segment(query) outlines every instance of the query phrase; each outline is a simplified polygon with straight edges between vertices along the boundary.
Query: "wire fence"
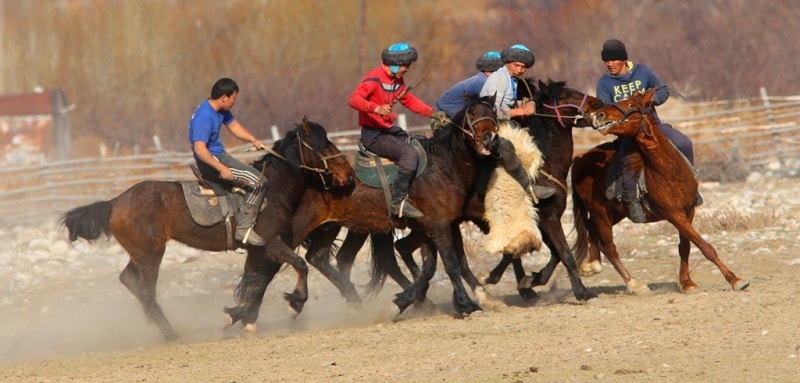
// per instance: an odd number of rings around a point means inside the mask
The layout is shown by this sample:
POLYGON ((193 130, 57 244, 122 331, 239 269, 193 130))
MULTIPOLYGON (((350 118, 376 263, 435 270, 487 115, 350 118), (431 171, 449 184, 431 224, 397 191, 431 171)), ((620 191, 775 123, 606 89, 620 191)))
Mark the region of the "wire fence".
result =
MULTIPOLYGON (((795 171, 800 163, 800 126, 800 97, 768 97, 762 90, 762 97, 753 99, 682 104, 678 110, 662 113, 662 119, 688 135, 694 142, 696 166, 701 170, 701 179, 714 180, 730 180, 741 178, 741 174, 765 168, 795 171)), ((193 160, 190 152, 168 152, 157 146, 157 153, 123 157, 101 157, 55 162, 33 166, 11 167, 0 170, 0 226, 11 226, 56 220, 67 210, 93 201, 112 198, 136 183, 146 180, 190 180, 194 177, 188 166, 193 160)), ((329 132, 330 139, 353 161, 360 130, 329 132)), ((599 143, 614 138, 602 136, 590 129, 575 129, 575 154, 583 152, 599 143)), ((252 161, 265 152, 247 152, 248 144, 230 148, 231 154, 243 161, 252 161)), ((279 136, 277 127, 272 128, 272 138, 263 141, 270 146, 279 136)), ((428 126, 408 127, 409 132, 429 132, 428 126)))

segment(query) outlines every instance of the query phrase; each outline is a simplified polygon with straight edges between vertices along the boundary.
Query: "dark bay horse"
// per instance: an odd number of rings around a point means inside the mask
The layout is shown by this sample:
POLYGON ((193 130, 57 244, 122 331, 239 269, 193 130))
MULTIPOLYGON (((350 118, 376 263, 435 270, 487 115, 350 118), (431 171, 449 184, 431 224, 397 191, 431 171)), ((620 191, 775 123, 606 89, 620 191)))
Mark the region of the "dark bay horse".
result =
MULTIPOLYGON (((456 248, 451 230, 453 222, 457 221, 475 188, 476 181, 485 169, 494 168, 494 162, 487 157, 492 145, 496 144, 497 123, 493 97, 471 100, 459 124, 438 130, 433 137, 420 140, 429 160, 427 166, 414 182, 409 193, 414 205, 424 213, 424 217, 416 220, 389 216, 383 190, 370 187, 357 180, 351 188, 309 191, 304 194, 293 220, 293 243, 303 243, 313 230, 325 224, 336 223, 356 233, 371 234, 388 234, 395 228, 411 228, 425 234, 425 244, 433 255, 433 269, 424 265, 421 275, 393 300, 401 313, 420 296, 435 270, 436 250, 440 254, 453 286, 454 306, 457 313, 466 315, 482 309, 468 296, 461 280, 460 262, 456 259, 456 248)), ((261 301, 254 292, 236 307, 225 309, 233 321, 242 320, 246 327, 256 319, 261 301)), ((335 225, 313 241, 328 241, 323 244, 315 243, 316 248, 328 249, 340 226, 335 225)), ((308 251, 307 255, 325 259, 310 261, 314 265, 327 263, 331 255, 329 251, 308 251)), ((264 267, 260 272, 246 264, 246 273, 262 273, 267 280, 272 278, 273 269, 264 267)), ((254 291, 265 286, 251 287, 244 277, 240 285, 241 290, 254 291)), ((353 284, 344 279, 333 284, 353 284)), ((389 257, 395 257, 390 250, 389 257)))
MULTIPOLYGON (((532 287, 546 285, 559 262, 564 264, 568 272, 574 295, 578 300, 589 300, 597 296, 593 293, 587 290, 580 279, 575 260, 563 230, 561 218, 567 204, 567 177, 572 161, 573 146, 572 127, 591 127, 590 121, 583 119, 583 112, 590 105, 602 105, 601 101, 596 98, 567 87, 565 82, 548 80, 547 83, 527 78, 519 86, 518 97, 525 97, 534 101, 536 105, 536 115, 517 121, 529 133, 544 157, 544 161, 536 183, 556 188, 555 196, 538 202, 537 206, 539 217, 538 225, 544 242, 551 252, 550 261, 541 272, 527 276, 518 254, 504 254, 500 262, 489 274, 483 283, 494 284, 499 282, 509 264, 513 264, 520 295, 527 299, 533 299, 536 295, 532 287)), ((409 236, 397 241, 395 246, 412 273, 418 273, 418 268, 410 254, 420 246, 420 240, 413 231, 409 236)), ((484 207, 482 201, 477 200, 477 194, 464 211, 463 220, 472 221, 485 230, 490 230, 483 221, 484 207)), ((466 281, 475 289, 474 276, 464 275, 466 281)), ((457 226, 453 230, 460 240, 460 233, 457 226)), ((470 272, 469 267, 463 267, 464 272, 470 272)))
MULTIPOLYGON (((689 271, 690 244, 694 243, 707 259, 717 266, 733 290, 744 290, 750 283, 739 278, 723 264, 714 248, 692 227, 698 183, 691 168, 663 133, 651 112, 654 104, 655 88, 645 92, 637 93, 614 104, 591 110, 587 115, 597 130, 603 134, 635 137, 644 170, 647 192, 645 198, 650 210, 646 212, 647 222, 666 220, 679 231, 678 249, 680 258, 679 287, 684 293, 697 287, 691 278, 689 271)), ((628 216, 627 205, 621 201, 611 201, 606 196, 606 181, 612 159, 616 152, 613 143, 604 143, 575 158, 572 173, 574 218, 577 237, 574 247, 578 263, 583 262, 588 254, 597 259, 601 250, 623 279, 630 293, 647 291, 647 285, 639 286, 621 263, 613 238, 613 226, 628 216)))
MULTIPOLYGON (((81 238, 91 241, 97 239, 102 235, 113 236, 129 255, 129 262, 118 278, 140 302, 148 319, 156 324, 164 337, 169 341, 177 339, 178 335, 167 319, 156 299, 156 287, 160 264, 164 254, 167 241, 175 240, 194 248, 211 251, 228 251, 225 222, 209 226, 198 225, 191 217, 180 182, 171 181, 144 181, 133 186, 111 200, 97 202, 70 210, 62 218, 62 224, 67 228, 71 242, 81 238)), ((255 229, 269 245, 280 249, 270 253, 274 258, 266 260, 264 248, 247 245, 246 249, 266 267, 278 268, 283 262, 292 265, 299 275, 295 291, 285 296, 298 313, 307 298, 307 264, 279 239, 287 233, 294 210, 304 190, 308 188, 324 190, 332 186, 341 187, 351 183, 354 177, 354 169, 334 144, 329 140, 323 127, 305 119, 298 125, 283 138, 275 143, 270 153, 253 164, 262 172, 268 181, 267 204, 259 216, 255 229)))
POLYGON ((592 105, 599 106, 603 103, 598 99, 568 87, 564 81, 538 81, 538 87, 534 80, 524 79, 518 88, 518 98, 526 97, 533 100, 536 106, 536 114, 522 119, 518 122, 532 137, 544 157, 544 161, 537 179, 537 184, 554 187, 556 191, 555 196, 538 202, 539 218, 538 225, 544 242, 550 251, 551 257, 547 265, 539 272, 527 277, 520 258, 512 254, 503 254, 502 260, 490 273, 484 282, 488 284, 497 283, 509 264, 513 265, 520 295, 527 299, 536 297, 532 287, 546 285, 559 262, 566 267, 574 295, 579 300, 590 300, 597 295, 587 290, 580 279, 575 260, 565 235, 561 221, 567 200, 567 177, 572 163, 573 147, 572 127, 591 127, 590 122, 583 118, 583 112, 592 105))

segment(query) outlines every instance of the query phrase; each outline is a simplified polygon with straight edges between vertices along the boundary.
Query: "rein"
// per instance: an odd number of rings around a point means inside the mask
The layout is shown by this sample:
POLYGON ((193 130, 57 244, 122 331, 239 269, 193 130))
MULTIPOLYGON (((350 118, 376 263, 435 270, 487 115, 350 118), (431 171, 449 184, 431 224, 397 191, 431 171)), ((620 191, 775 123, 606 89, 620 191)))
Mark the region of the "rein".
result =
MULTIPOLYGON (((549 109, 553 109, 555 114, 545 114, 537 113, 534 115, 542 117, 556 118, 562 127, 566 128, 566 125, 563 120, 565 118, 570 118, 574 119, 574 123, 583 118, 584 118, 583 112, 583 108, 589 95, 584 94, 583 100, 580 105, 571 104, 559 105, 557 104, 557 100, 553 96, 553 106, 542 103, 541 105, 549 109), (560 108, 573 107, 578 109, 578 114, 571 116, 565 116, 560 113, 560 108)), ((534 93, 531 89, 527 81, 518 77, 517 81, 523 83, 530 96, 533 97, 534 93)))

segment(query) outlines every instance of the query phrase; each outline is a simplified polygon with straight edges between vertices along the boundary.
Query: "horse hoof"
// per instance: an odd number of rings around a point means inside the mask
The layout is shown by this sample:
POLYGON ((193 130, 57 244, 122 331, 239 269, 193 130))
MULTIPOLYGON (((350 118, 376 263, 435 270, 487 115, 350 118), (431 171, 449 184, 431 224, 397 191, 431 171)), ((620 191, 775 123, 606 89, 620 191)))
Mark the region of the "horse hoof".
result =
POLYGON ((395 304, 391 304, 388 310, 388 314, 393 323, 399 321, 400 318, 399 318, 402 313, 402 312, 399 307, 395 304))
POLYGON ((223 316, 223 329, 226 329, 234 324, 234 322, 232 316, 227 313, 224 313, 223 316))
POLYGON ((242 332, 243 335, 248 334, 253 334, 257 332, 257 324, 255 323, 251 323, 247 324, 243 327, 242 332))
POLYGON ((593 298, 592 298, 585 301, 587 305, 602 305, 603 303, 601 299, 597 297, 593 298))
POLYGON ((582 263, 579 270, 580 276, 585 277, 592 276, 600 273, 603 268, 601 263, 596 261, 582 263))
POLYGON ((523 298, 523 300, 530 303, 534 303, 538 300, 539 296, 538 295, 533 289, 529 288, 525 288, 523 289, 519 289, 518 291, 519 295, 523 298))
POLYGON ((746 289, 750 285, 749 281, 743 280, 739 280, 733 284, 732 287, 734 291, 742 291, 746 289))
POLYGON ((363 307, 361 302, 359 301, 348 301, 347 304, 348 309, 352 312, 357 312, 361 310, 362 308, 363 307))
POLYGON ((526 276, 521 279, 518 283, 517 288, 519 290, 529 289, 532 287, 533 283, 533 276, 526 275, 526 276))
POLYGON ((484 315, 484 311, 482 310, 477 310, 470 313, 465 313, 464 316, 465 319, 469 319, 482 317, 484 315))
POLYGON ((628 293, 632 295, 646 295, 651 292, 646 284, 640 284, 634 280, 630 280, 626 285, 628 293))

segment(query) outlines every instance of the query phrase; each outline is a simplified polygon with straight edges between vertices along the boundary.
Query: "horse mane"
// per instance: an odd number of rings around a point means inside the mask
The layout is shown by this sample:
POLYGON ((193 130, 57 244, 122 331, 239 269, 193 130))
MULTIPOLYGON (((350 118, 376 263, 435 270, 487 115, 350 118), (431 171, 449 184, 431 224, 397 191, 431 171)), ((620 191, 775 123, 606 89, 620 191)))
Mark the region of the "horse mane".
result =
POLYGON ((431 137, 419 140, 426 153, 448 156, 452 156, 456 149, 463 145, 463 140, 459 139, 455 139, 455 135, 462 133, 458 129, 459 125, 463 123, 466 111, 473 105, 483 102, 493 105, 492 96, 486 96, 482 97, 475 95, 464 95, 467 102, 465 108, 457 113, 453 117, 452 122, 441 128, 435 130, 431 137))
MULTIPOLYGON (((298 142, 299 137, 305 134, 303 124, 301 123, 295 125, 282 139, 278 140, 273 144, 272 151, 284 156, 284 160, 268 153, 253 162, 252 165, 257 169, 262 169, 266 166, 273 166, 281 164, 287 164, 290 171, 297 176, 301 171, 301 166, 300 145, 298 142)), ((310 137, 306 138, 311 147, 316 149, 320 149, 325 147, 327 143, 327 134, 322 126, 312 121, 307 121, 306 125, 311 133, 310 137)))

